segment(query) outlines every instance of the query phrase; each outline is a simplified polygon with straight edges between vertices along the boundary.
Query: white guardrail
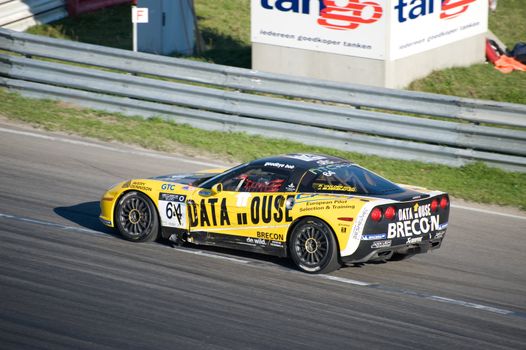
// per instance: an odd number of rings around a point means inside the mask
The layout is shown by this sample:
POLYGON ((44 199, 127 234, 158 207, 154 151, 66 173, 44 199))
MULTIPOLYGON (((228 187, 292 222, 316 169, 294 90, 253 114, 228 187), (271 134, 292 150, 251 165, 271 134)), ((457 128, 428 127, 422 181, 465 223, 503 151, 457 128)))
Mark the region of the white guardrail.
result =
POLYGON ((0 29, 0 81, 0 85, 28 96, 64 100, 87 107, 120 112, 128 115, 159 116, 208 130, 239 131, 362 153, 387 157, 460 166, 472 161, 480 161, 509 170, 526 172, 526 105, 521 105, 478 100, 424 93, 339 83, 274 74, 104 47, 32 35, 0 29), (55 60, 38 60, 42 57, 55 60))
POLYGON ((47 23, 61 19, 68 16, 65 4, 65 0, 0 0, 0 27, 12 30, 21 31, 25 30, 30 27, 38 24, 47 23))

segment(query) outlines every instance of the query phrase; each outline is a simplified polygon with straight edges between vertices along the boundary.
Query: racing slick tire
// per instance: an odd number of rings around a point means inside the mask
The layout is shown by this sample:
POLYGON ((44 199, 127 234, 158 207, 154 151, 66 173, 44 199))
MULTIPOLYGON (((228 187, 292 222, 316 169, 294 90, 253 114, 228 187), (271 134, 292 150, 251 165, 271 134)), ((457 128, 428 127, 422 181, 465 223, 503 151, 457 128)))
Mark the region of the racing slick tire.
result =
POLYGON ((293 261, 301 271, 314 274, 327 273, 337 270, 341 267, 336 240, 332 231, 327 224, 320 220, 315 218, 305 218, 298 223, 294 228, 291 234, 290 241, 290 254, 293 261))
POLYGON ((121 197, 117 205, 115 216, 116 225, 119 231, 124 238, 130 241, 139 242, 150 242, 156 240, 159 234, 159 221, 157 212, 153 203, 147 196, 139 192, 133 191, 127 193, 121 197))

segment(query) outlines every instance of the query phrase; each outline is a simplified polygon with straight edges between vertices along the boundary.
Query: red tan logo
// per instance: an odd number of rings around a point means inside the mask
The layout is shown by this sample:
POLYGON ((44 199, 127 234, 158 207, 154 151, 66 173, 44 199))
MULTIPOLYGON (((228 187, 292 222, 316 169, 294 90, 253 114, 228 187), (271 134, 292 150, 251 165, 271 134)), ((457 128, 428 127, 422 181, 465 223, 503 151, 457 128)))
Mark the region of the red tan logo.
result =
MULTIPOLYGON (((356 29, 361 24, 370 24, 375 22, 381 18, 383 13, 382 7, 377 3, 369 1, 362 2, 359 0, 347 0, 347 4, 344 6, 338 5, 336 0, 324 0, 323 2, 326 7, 321 10, 317 23, 320 25, 330 29, 339 30, 345 30, 356 29)), ((463 0, 466 1, 475 1, 473 0, 463 0)))
POLYGON ((468 8, 470 4, 477 0, 443 0, 442 3, 440 17, 442 19, 451 19, 456 17, 465 12, 468 8))

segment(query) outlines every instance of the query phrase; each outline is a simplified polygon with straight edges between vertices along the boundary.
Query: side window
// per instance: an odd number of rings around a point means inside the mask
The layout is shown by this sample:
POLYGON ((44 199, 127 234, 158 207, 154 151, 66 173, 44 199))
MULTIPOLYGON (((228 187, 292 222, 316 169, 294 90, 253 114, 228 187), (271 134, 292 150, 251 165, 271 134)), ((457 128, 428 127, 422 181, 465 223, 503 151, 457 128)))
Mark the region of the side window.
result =
POLYGON ((338 174, 332 171, 328 171, 319 175, 312 183, 312 189, 316 192, 332 192, 336 191, 340 192, 349 192, 353 193, 357 192, 359 187, 360 188, 363 186, 359 186, 357 179, 353 176, 348 176, 344 178, 341 177, 342 173, 338 174))
POLYGON ((288 175, 270 170, 258 168, 253 168, 251 169, 245 169, 241 172, 237 172, 228 177, 225 178, 221 181, 223 185, 223 190, 227 191, 246 192, 279 192, 288 178, 288 175))
POLYGON ((372 194, 395 193, 403 191, 399 186, 367 170, 356 165, 347 164, 343 164, 312 169, 305 174, 300 187, 301 192, 343 193, 356 194, 372 194))

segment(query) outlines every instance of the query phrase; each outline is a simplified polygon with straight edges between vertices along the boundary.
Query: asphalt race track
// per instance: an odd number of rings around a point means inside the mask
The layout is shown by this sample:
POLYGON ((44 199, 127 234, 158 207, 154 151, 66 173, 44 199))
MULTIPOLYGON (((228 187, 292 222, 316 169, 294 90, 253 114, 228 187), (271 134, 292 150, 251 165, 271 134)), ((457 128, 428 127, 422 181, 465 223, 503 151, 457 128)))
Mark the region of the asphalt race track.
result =
POLYGON ((189 171, 212 167, 211 162, 147 152, 111 143, 103 143, 0 124, 0 349, 38 348, 50 349, 273 349, 526 349, 526 215, 499 215, 457 207, 452 209, 447 237, 440 250, 404 261, 346 267, 327 276, 313 276, 297 272, 287 260, 225 250, 198 248, 175 248, 162 243, 136 244, 125 241, 98 223, 98 201, 104 190, 127 178, 189 171))

